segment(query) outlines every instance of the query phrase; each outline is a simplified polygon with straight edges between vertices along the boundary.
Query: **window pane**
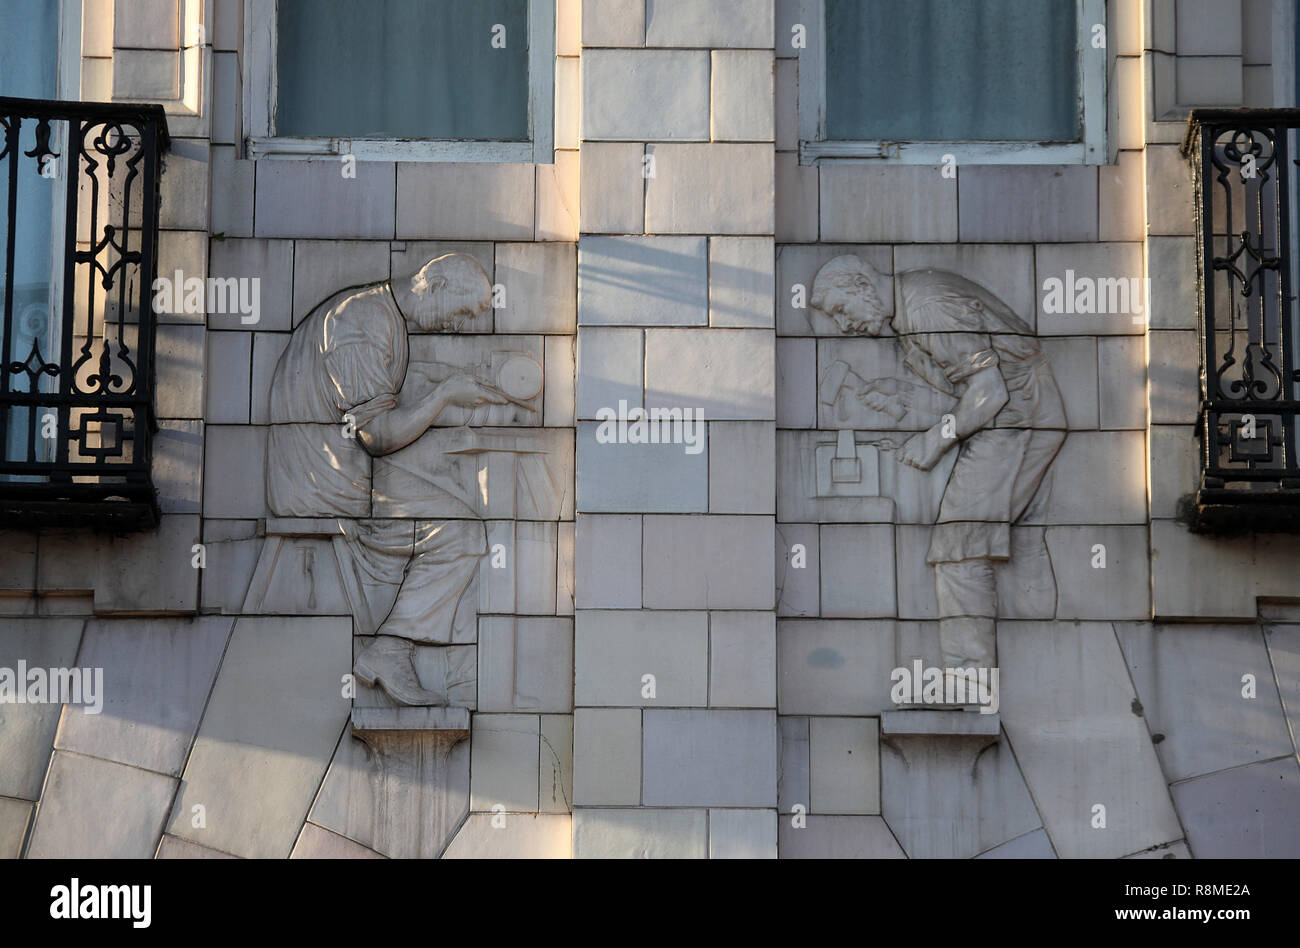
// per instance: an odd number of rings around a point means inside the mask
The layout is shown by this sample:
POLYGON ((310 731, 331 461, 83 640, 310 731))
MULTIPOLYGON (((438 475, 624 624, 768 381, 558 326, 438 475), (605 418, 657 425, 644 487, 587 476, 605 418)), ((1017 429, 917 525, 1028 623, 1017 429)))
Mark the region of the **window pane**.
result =
POLYGON ((438 139, 528 140, 528 0, 279 0, 276 135, 299 137, 315 136, 438 139), (494 47, 494 36, 503 36, 504 48, 494 47))
POLYGON ((826 136, 832 140, 958 141, 1081 141, 1078 86, 1076 5, 1069 0, 826 0, 826 136))

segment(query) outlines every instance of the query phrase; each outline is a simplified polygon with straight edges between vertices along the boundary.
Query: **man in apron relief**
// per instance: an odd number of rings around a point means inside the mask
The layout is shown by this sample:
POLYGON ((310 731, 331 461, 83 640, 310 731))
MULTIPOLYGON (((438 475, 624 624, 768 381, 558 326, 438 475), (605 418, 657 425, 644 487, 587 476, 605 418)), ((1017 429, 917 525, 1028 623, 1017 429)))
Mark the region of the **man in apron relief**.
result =
POLYGON ((491 286, 482 268, 471 256, 451 253, 434 259, 410 278, 343 290, 316 307, 294 331, 272 380, 267 468, 268 504, 273 515, 288 518, 338 518, 334 547, 358 635, 375 636, 356 658, 355 673, 364 684, 381 686, 399 704, 444 705, 454 693, 473 687, 473 669, 446 668, 443 690, 423 689, 411 663, 415 643, 449 645, 456 629, 474 620, 456 614, 487 545, 483 523, 476 519, 429 521, 372 519, 372 458, 396 452, 418 439, 448 408, 506 404, 510 399, 494 387, 464 374, 436 381, 416 366, 409 366, 408 324, 422 332, 456 332, 491 305, 491 286))
MULTIPOLYGON (((907 366, 928 384, 956 399, 950 415, 912 437, 898 450, 897 461, 928 471, 951 449, 959 452, 944 492, 926 560, 934 567, 944 661, 951 667, 993 667, 996 663, 997 594, 994 565, 1011 559, 1010 526, 1023 515, 1065 439, 1067 422, 1061 396, 1048 362, 1031 328, 987 289, 960 275, 940 270, 919 270, 898 274, 899 306, 891 323, 877 293, 878 276, 856 256, 841 256, 825 264, 816 277, 811 303, 848 334, 882 335, 888 321, 898 338, 907 366)), ((910 382, 888 379, 869 382, 857 396, 875 410, 906 410, 910 405, 910 382)))

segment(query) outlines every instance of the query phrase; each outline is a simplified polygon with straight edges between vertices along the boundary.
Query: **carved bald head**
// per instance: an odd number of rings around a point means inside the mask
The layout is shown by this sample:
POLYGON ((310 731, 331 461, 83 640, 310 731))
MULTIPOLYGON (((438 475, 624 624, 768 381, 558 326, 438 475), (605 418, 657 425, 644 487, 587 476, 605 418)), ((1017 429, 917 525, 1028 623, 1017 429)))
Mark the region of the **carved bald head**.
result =
POLYGON ((393 280, 393 293, 402 314, 422 330, 428 332, 457 332, 462 325, 490 307, 492 288, 486 273, 476 259, 463 253, 449 253, 431 260, 407 280, 393 280))
POLYGON ((819 271, 814 282, 811 306, 835 321, 843 333, 877 336, 883 332, 888 318, 888 312, 882 304, 877 291, 880 276, 875 269, 855 255, 843 255, 830 260, 819 271))

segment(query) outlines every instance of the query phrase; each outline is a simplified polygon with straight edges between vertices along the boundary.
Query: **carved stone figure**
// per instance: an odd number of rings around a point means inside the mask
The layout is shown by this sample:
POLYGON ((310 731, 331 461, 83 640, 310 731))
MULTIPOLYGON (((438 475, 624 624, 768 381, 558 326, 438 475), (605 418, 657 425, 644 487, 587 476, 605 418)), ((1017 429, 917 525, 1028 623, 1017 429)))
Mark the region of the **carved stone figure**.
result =
MULTIPOLYGON (((897 274, 899 304, 892 320, 876 289, 881 277, 856 256, 846 255, 827 262, 816 275, 811 305, 834 320, 844 334, 880 337, 892 328, 908 367, 920 382, 944 396, 951 406, 940 419, 898 445, 884 444, 898 462, 928 472, 950 451, 959 451, 944 491, 927 556, 934 569, 942 648, 948 667, 996 665, 996 619, 998 611, 995 565, 1012 556, 1011 525, 1023 516, 1066 437, 1066 415, 1048 360, 1031 328, 985 287, 954 273, 930 269, 897 274)), ((933 395, 909 379, 870 379, 856 387, 854 397, 901 423, 922 402, 933 406, 933 395)), ((1038 557, 1051 570, 1040 534, 1035 550, 1016 550, 1017 556, 1038 557)), ((838 368, 834 385, 838 390, 851 374, 838 368)))
MULTIPOLYGON (((409 332, 456 333, 491 305, 491 284, 477 260, 454 252, 432 260, 410 278, 343 290, 316 307, 296 329, 277 367, 271 387, 271 429, 267 460, 268 500, 272 514, 285 518, 337 518, 332 543, 358 635, 373 637, 356 657, 354 671, 360 682, 380 687, 398 704, 445 706, 457 691, 474 692, 473 662, 460 660, 467 650, 445 649, 439 689, 423 688, 412 661, 415 644, 448 645, 473 616, 458 614, 487 545, 483 523, 470 512, 465 519, 423 520, 375 518, 372 461, 407 447, 446 416, 490 406, 520 404, 518 397, 473 376, 410 360, 409 332)), ((439 486, 430 482, 423 488, 435 497, 439 486)), ((513 365, 510 379, 526 373, 513 365)))

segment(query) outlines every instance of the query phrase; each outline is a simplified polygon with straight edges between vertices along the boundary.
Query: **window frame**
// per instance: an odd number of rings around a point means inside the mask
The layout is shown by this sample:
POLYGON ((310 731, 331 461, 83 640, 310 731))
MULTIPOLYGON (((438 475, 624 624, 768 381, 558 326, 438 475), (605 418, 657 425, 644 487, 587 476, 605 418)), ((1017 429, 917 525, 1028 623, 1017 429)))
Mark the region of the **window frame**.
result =
POLYGON ((1107 50, 1092 50, 1090 39, 1094 23, 1106 26, 1106 0, 1075 0, 1078 42, 1076 49, 1080 80, 1079 101, 1083 138, 1080 142, 1044 143, 1029 141, 950 141, 832 140, 825 138, 826 99, 825 0, 815 0, 809 6, 814 22, 808 25, 808 45, 799 51, 798 99, 800 164, 813 165, 828 160, 869 160, 903 164, 939 165, 950 155, 962 164, 1107 164, 1106 127, 1106 79, 1109 57, 1107 50))
POLYGON ((528 108, 530 140, 517 141, 276 136, 273 123, 278 89, 276 48, 277 44, 278 0, 244 0, 243 53, 243 156, 249 159, 274 158, 312 158, 351 155, 360 161, 405 161, 490 162, 550 164, 554 161, 553 142, 555 46, 555 0, 528 0, 529 75, 528 108))

